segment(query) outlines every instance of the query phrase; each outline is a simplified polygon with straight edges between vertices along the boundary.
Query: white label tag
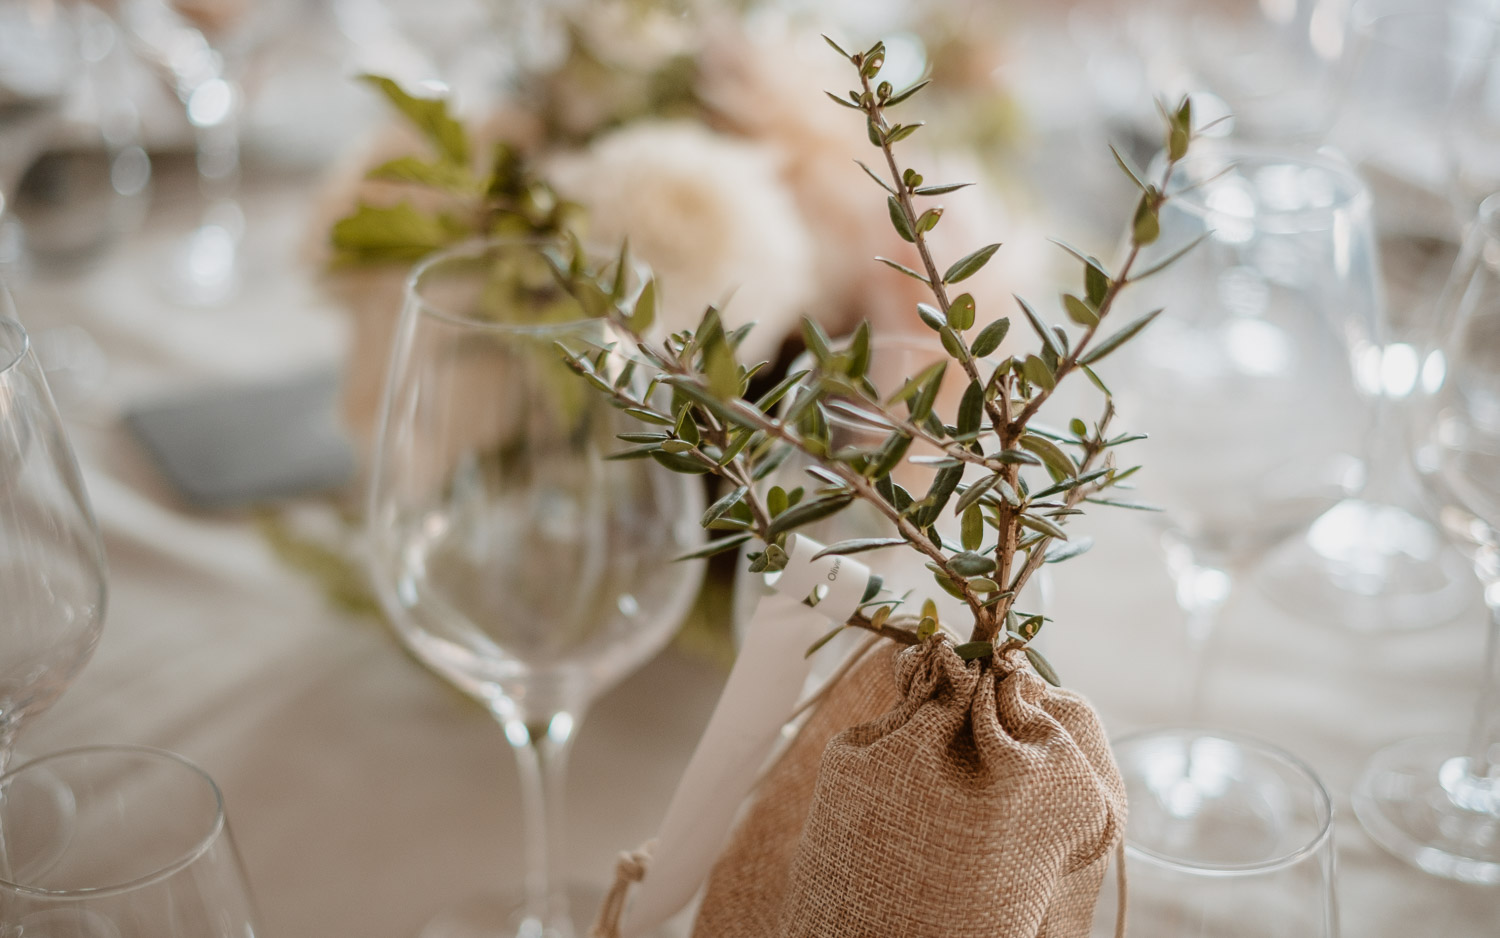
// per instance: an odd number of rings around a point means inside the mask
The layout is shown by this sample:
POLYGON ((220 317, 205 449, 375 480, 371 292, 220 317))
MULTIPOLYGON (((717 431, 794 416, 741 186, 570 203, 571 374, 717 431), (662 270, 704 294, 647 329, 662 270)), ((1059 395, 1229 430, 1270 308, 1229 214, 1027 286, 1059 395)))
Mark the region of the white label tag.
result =
POLYGON ((667 808, 647 874, 622 922, 621 938, 633 938, 652 930, 682 909, 701 887, 724 844, 741 805, 797 704, 811 666, 805 650, 836 622, 843 622, 856 611, 870 582, 869 568, 844 556, 811 559, 824 545, 795 533, 788 539, 789 561, 786 569, 765 579, 775 592, 760 599, 734 666, 712 716, 667 808), (808 607, 803 600, 817 593, 817 607, 808 607))
POLYGON ((811 559, 824 545, 798 534, 792 534, 789 540, 789 561, 785 570, 766 576, 766 584, 778 592, 796 599, 804 599, 812 595, 817 599, 816 608, 830 622, 843 622, 858 609, 870 581, 870 568, 848 557, 832 555, 811 559))

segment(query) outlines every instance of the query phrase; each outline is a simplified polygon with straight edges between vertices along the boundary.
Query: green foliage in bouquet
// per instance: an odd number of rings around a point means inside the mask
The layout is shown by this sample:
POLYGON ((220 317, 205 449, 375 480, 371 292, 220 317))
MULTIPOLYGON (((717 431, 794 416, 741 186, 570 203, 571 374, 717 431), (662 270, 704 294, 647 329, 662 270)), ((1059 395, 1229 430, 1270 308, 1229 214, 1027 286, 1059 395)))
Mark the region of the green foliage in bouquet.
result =
POLYGON ((429 145, 430 157, 402 156, 374 167, 366 173, 366 179, 403 184, 423 193, 436 207, 420 208, 408 199, 389 207, 363 203, 333 225, 330 236, 336 262, 359 264, 415 261, 441 248, 475 237, 556 237, 573 228, 581 215, 581 207, 564 199, 529 167, 517 148, 505 142, 495 144, 483 171, 476 171, 469 132, 450 112, 446 99, 411 96, 390 78, 368 74, 360 78, 376 88, 429 145))
MULTIPOLYGON (((929 288, 933 302, 918 305, 920 318, 938 335, 949 359, 908 377, 898 389, 878 389, 868 377, 872 335, 867 321, 839 348, 811 318, 803 322, 803 337, 814 361, 753 400, 746 398, 751 381, 768 363, 741 364, 735 354, 749 328, 726 331, 717 309, 709 307, 697 327, 651 342, 655 290, 649 283, 633 302, 618 297, 601 271, 590 294, 612 297, 605 310, 634 348, 610 346, 590 355, 564 354, 571 367, 645 426, 620 438, 629 445, 612 459, 650 458, 677 472, 718 475, 731 489, 706 510, 701 523, 722 535, 693 556, 709 556, 759 542, 749 556, 752 572, 778 571, 788 563, 787 537, 797 529, 840 512, 857 500, 870 504, 893 525, 897 536, 841 541, 821 553, 841 555, 903 546, 924 554, 938 588, 964 601, 972 616, 972 633, 956 651, 969 660, 1022 648, 1042 675, 1056 684, 1052 667, 1030 645, 1046 619, 1016 608, 1015 599, 1041 565, 1083 554, 1090 542, 1067 531, 1088 505, 1146 508, 1114 494, 1141 467, 1120 465, 1115 452, 1141 436, 1115 431, 1113 398, 1095 367, 1149 325, 1160 309, 1114 328, 1111 315, 1123 290, 1169 265, 1194 245, 1185 245, 1151 268, 1136 269, 1141 250, 1157 240, 1169 181, 1193 140, 1190 102, 1164 109, 1167 157, 1161 179, 1148 183, 1116 151, 1115 160, 1141 191, 1129 225, 1129 248, 1118 269, 1058 241, 1081 265, 1080 290, 1061 296, 1061 307, 1074 329, 1050 322, 1033 305, 1017 296, 1019 311, 1039 343, 1035 352, 994 358, 1012 327, 1009 316, 981 320, 974 297, 954 288, 986 265, 1001 245, 987 244, 941 267, 925 237, 942 220, 943 208, 925 202, 969 184, 929 182, 897 159, 895 147, 923 125, 892 121, 888 112, 923 90, 926 80, 900 91, 878 78, 886 55, 883 43, 853 55, 828 41, 855 68, 860 86, 833 101, 861 114, 884 163, 884 174, 860 164, 886 195, 891 225, 921 258, 920 270, 878 259, 929 288), (1045 429, 1035 419, 1061 382, 1079 372, 1104 396, 1098 419, 1072 418, 1064 431, 1045 429), (892 475, 916 442, 939 452, 910 458, 936 471, 927 491, 909 492, 892 475), (828 427, 835 416, 879 429, 884 438, 878 445, 834 448, 828 427), (812 459, 810 486, 765 489, 766 480, 794 450, 812 459), (934 409, 948 369, 960 369, 966 387, 956 413, 944 417, 934 409), (960 518, 958 542, 943 537, 936 524, 946 511, 960 518)), ((938 629, 935 605, 927 603, 914 630, 891 623, 893 601, 870 597, 845 625, 869 629, 908 644, 926 640, 938 629)), ((586 281, 577 250, 552 262, 560 280, 586 281)))

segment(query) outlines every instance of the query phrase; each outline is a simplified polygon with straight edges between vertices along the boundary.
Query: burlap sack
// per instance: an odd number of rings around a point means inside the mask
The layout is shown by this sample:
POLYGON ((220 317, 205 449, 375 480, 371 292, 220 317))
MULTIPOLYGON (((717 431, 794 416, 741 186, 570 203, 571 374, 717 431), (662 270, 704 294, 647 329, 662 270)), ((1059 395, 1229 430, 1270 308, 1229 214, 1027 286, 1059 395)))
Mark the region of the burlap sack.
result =
POLYGON ((986 668, 960 659, 945 639, 899 651, 875 652, 834 689, 758 789, 754 802, 712 871, 693 938, 873 938, 880 935, 907 938, 1082 938, 1087 935, 1107 862, 1125 827, 1125 792, 1099 720, 1085 699, 1039 679, 1018 652, 986 668))

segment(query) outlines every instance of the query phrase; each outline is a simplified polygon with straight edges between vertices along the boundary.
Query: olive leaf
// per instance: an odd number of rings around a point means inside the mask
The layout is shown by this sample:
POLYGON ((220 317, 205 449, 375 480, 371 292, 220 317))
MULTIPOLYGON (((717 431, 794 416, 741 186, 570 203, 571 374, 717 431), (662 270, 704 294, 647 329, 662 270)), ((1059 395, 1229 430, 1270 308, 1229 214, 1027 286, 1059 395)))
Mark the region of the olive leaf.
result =
POLYGON ((412 96, 405 91, 392 79, 380 75, 364 74, 358 78, 380 91, 436 148, 445 161, 453 164, 466 165, 469 157, 468 137, 463 125, 449 115, 446 99, 441 98, 427 98, 412 96))
POLYGON ((948 284, 961 282, 981 270, 1002 245, 998 243, 993 243, 978 249, 955 262, 942 277, 943 283, 948 284))

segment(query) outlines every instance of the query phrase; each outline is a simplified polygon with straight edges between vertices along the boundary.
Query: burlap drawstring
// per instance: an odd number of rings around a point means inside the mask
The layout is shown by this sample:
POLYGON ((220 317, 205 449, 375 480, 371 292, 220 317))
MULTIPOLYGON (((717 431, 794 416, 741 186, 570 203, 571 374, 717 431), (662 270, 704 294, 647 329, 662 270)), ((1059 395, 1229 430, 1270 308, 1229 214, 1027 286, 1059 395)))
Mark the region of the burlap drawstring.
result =
POLYGON ((656 843, 652 839, 636 850, 624 852, 618 856, 614 881, 605 895, 597 918, 589 932, 589 938, 619 938, 621 922, 626 905, 626 899, 631 885, 641 881, 646 874, 651 852, 656 843))

